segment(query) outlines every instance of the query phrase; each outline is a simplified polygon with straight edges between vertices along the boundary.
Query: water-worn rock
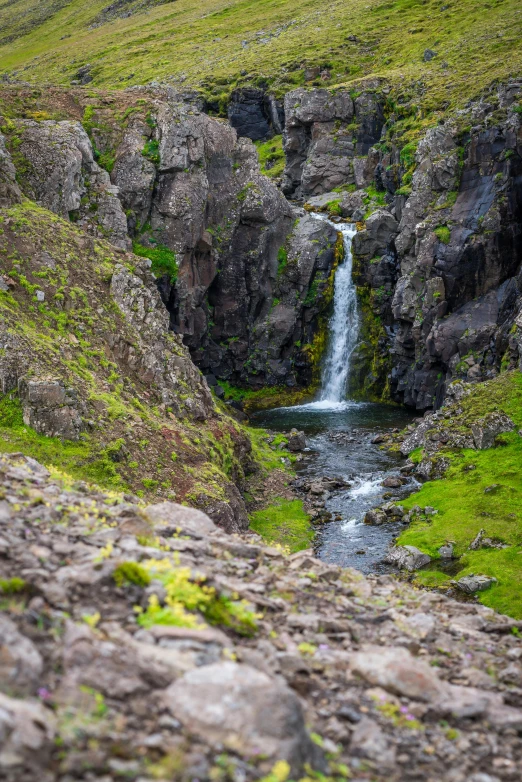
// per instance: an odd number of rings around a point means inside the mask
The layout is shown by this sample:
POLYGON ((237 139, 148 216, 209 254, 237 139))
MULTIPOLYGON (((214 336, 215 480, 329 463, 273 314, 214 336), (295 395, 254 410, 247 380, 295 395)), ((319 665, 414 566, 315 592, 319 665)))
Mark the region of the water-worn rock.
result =
POLYGON ((289 451, 296 452, 303 451, 306 447, 306 440, 304 432, 292 429, 288 437, 287 447, 289 451))
POLYGON ((385 561, 398 567, 412 572, 417 569, 422 567, 431 561, 431 557, 410 544, 405 546, 398 546, 392 547, 386 556, 385 561))
POLYGON ((180 720, 190 733, 204 739, 214 745, 220 745, 246 756, 258 754, 261 748, 270 761, 287 760, 293 773, 297 775, 301 773, 304 764, 312 759, 315 753, 313 744, 305 731, 303 715, 298 698, 290 689, 251 667, 230 662, 221 662, 188 673, 169 687, 164 696, 165 704, 176 718, 180 720))

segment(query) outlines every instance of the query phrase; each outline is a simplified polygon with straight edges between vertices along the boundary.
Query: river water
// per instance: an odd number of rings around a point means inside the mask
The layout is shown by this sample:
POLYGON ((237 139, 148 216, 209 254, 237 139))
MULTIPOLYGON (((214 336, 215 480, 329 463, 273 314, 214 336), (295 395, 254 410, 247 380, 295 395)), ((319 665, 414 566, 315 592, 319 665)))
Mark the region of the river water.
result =
MULTIPOLYGON (((379 526, 364 525, 363 519, 367 510, 389 499, 398 500, 414 488, 413 479, 400 489, 389 489, 381 486, 385 476, 399 474, 400 459, 387 453, 371 442, 377 433, 406 426, 412 419, 412 414, 402 408, 346 400, 351 355, 358 343, 360 322, 355 287, 352 280, 352 260, 351 245, 355 230, 352 224, 340 223, 334 227, 343 234, 345 254, 343 263, 338 266, 335 278, 333 309, 329 327, 329 338, 323 366, 321 387, 316 401, 306 405, 262 411, 254 416, 253 424, 286 433, 294 427, 306 433, 308 447, 297 469, 298 474, 308 479, 325 476, 342 478, 350 483, 350 488, 332 493, 326 502, 326 509, 332 513, 335 520, 322 524, 316 540, 316 554, 327 562, 354 567, 367 573, 386 569, 382 562, 391 541, 401 529, 401 523, 389 523, 379 526)), ((327 219, 321 215, 317 219, 327 219)))

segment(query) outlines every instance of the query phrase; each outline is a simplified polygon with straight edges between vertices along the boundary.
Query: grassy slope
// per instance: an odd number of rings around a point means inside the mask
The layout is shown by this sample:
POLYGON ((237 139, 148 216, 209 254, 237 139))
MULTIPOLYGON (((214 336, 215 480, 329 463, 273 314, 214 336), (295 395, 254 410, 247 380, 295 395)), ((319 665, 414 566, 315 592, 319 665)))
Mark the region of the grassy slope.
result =
MULTIPOLYGON (((96 85, 116 87, 167 79, 184 86, 206 86, 208 94, 225 97, 233 87, 265 80, 281 93, 303 83, 303 64, 327 66, 333 75, 329 84, 339 84, 372 74, 391 78, 394 83, 412 86, 424 108, 444 109, 476 94, 494 79, 503 79, 520 71, 522 63, 522 10, 518 0, 462 0, 445 4, 438 0, 326 0, 320 4, 312 0, 219 0, 177 0, 136 15, 89 29, 90 23, 107 4, 107 0, 74 0, 26 35, 0 49, 0 71, 17 71, 20 78, 33 81, 44 79, 68 85, 80 65, 91 63, 96 85), (423 62, 423 52, 429 47, 439 54, 430 63, 423 62)), ((12 24, 19 5, 5 6, 0 5, 3 23, 12 24)), ((40 7, 52 4, 55 0, 41 0, 40 7)))
MULTIPOLYGON (((516 372, 503 374, 495 380, 481 385, 461 404, 464 412, 460 419, 452 419, 451 426, 458 426, 491 410, 500 409, 507 413, 515 423, 515 431, 499 438, 501 444, 493 450, 478 451, 465 450, 451 454, 452 465, 442 480, 428 482, 403 503, 408 509, 415 505, 435 507, 439 512, 431 521, 420 520, 412 523, 399 539, 399 544, 416 546, 434 557, 438 557, 438 548, 447 540, 454 541, 461 568, 455 578, 472 573, 482 573, 497 577, 498 584, 480 595, 481 602, 503 613, 522 618, 522 438, 517 432, 522 426, 522 374, 516 372), (468 547, 481 528, 485 529, 486 535, 508 544, 507 548, 469 551, 468 547)), ((450 578, 438 569, 421 571, 418 575, 419 582, 429 585, 447 585, 450 578)))

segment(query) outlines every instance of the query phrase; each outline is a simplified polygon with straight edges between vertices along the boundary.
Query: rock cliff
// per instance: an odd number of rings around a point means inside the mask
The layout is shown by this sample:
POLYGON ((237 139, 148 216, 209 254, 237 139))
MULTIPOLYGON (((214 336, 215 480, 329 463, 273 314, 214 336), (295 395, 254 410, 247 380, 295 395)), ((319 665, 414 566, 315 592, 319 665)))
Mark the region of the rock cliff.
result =
POLYGON ((377 397, 383 394, 420 410, 440 405, 450 380, 464 378, 473 381, 494 377, 502 368, 516 366, 519 359, 517 317, 521 307, 519 272, 522 261, 521 118, 521 84, 515 80, 492 89, 483 98, 431 128, 415 142, 396 141, 396 129, 401 127, 400 110, 390 112, 391 97, 376 84, 374 96, 362 93, 354 101, 349 92, 320 90, 290 92, 286 97, 285 150, 287 154, 285 190, 315 202, 314 195, 337 188, 322 199, 335 203, 337 212, 361 224, 354 241, 355 271, 363 315, 363 343, 354 358, 355 384, 377 397))

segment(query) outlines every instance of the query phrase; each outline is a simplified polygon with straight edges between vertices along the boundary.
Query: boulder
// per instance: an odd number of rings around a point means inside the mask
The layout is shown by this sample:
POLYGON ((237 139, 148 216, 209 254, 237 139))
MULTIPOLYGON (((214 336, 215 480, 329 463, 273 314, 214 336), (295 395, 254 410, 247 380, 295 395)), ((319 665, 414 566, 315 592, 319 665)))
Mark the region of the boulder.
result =
POLYGON ((27 380, 19 382, 19 392, 23 407, 23 415, 24 423, 39 433, 51 437, 59 437, 65 440, 78 440, 80 435, 84 428, 81 416, 78 408, 79 404, 77 392, 72 388, 67 388, 61 380, 27 380))
POLYGON ((398 546, 391 548, 386 557, 385 561, 396 566, 400 569, 404 569, 412 572, 417 569, 422 567, 431 562, 431 557, 413 546, 408 545, 404 546, 398 546))
POLYGON ((56 725, 56 720, 52 712, 39 703, 14 699, 0 693, 0 777, 7 779, 27 779, 47 778, 42 776, 42 770, 46 768, 53 750, 56 725))
POLYGON ((171 535, 177 532, 199 539, 203 539, 218 529, 212 520, 203 512, 194 508, 184 506, 171 502, 165 501, 145 508, 144 514, 151 522, 155 530, 162 530, 163 534, 171 535))
POLYGON ((174 717, 180 721, 189 733, 217 747, 223 746, 246 757, 262 753, 269 761, 269 767, 277 760, 286 760, 289 764, 293 775, 299 776, 306 762, 310 762, 316 753, 313 745, 305 729, 303 714, 298 698, 286 685, 251 667, 228 661, 202 667, 189 672, 172 684, 164 693, 164 703, 174 717))
POLYGON ((473 594, 478 591, 483 591, 488 589, 492 586, 497 583, 497 578, 476 574, 470 574, 452 582, 459 590, 467 594, 473 594))
POLYGON ((471 429, 474 441, 477 449, 481 450, 493 447, 495 443, 495 439, 499 434, 511 431, 515 428, 514 423, 508 416, 502 413, 491 412, 482 419, 471 425, 471 429))
POLYGON ((413 657, 405 647, 388 647, 368 645, 351 657, 350 664, 351 670, 362 677, 372 685, 381 687, 390 692, 400 696, 427 702, 436 701, 444 692, 445 684, 438 678, 433 667, 422 661, 413 657))
POLYGON ((292 429, 287 439, 287 445, 288 449, 292 452, 296 452, 303 451, 306 447, 306 440, 304 432, 292 429))
POLYGON ((36 689, 43 670, 43 660, 33 642, 19 632, 15 624, 5 616, 0 615, 0 685, 4 691, 18 695, 34 693, 36 689))

